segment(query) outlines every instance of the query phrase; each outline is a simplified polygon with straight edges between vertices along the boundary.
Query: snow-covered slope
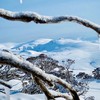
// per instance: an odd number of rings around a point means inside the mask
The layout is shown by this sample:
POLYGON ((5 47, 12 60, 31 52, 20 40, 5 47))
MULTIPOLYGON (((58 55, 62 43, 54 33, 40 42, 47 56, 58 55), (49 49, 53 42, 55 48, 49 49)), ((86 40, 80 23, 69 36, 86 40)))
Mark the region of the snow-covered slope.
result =
POLYGON ((9 50, 16 45, 18 44, 16 43, 0 43, 0 49, 8 49, 9 50))
MULTIPOLYGON (((55 40, 51 39, 41 39, 30 41, 25 43, 17 44, 9 44, 11 45, 4 44, 0 44, 0 49, 4 48, 5 49, 9 49, 13 51, 13 52, 21 55, 26 58, 32 56, 36 56, 42 53, 44 53, 53 58, 59 61, 61 65, 62 61, 62 60, 71 59, 75 60, 75 65, 74 63, 71 67, 74 71, 74 73, 83 72, 87 72, 85 73, 91 74, 91 73, 96 67, 100 67, 100 44, 97 42, 85 41, 77 39, 78 40, 66 39, 61 39, 63 38, 55 40)), ((97 85, 100 86, 99 82, 94 81, 90 83, 90 89, 86 96, 89 96, 94 95, 96 99, 97 100, 99 100, 99 94, 100 90, 97 86, 97 85), (94 87, 91 86, 93 85, 94 87)), ((11 100, 13 100, 13 94, 11 97, 11 100)), ((26 96, 29 98, 30 98, 29 100, 31 100, 29 95, 26 96)), ((36 100, 40 100, 39 98, 37 99, 33 99, 36 100)), ((16 94, 15 98, 17 96, 16 94)), ((18 95, 20 95, 19 93, 18 95)), ((23 100, 22 98, 21 100, 23 100)))
POLYGON ((78 40, 66 39, 61 38, 56 40, 50 39, 40 39, 27 42, 19 44, 8 43, 4 44, 0 44, 0 48, 9 49, 13 51, 15 53, 22 55, 23 57, 36 56, 42 53, 44 53, 52 57, 57 60, 58 60, 61 64, 62 60, 71 59, 75 60, 75 64, 71 67, 74 69, 86 71, 89 73, 89 71, 93 70, 94 68, 99 66, 100 64, 100 47, 98 42, 85 41, 77 39, 78 40))
POLYGON ((23 50, 23 52, 29 50, 34 50, 34 48, 40 45, 43 45, 53 40, 49 39, 37 39, 39 40, 34 40, 27 42, 19 44, 13 47, 12 49, 14 49, 18 50, 22 52, 23 50))
POLYGON ((30 50, 39 51, 39 52, 44 51, 49 51, 47 52, 56 51, 60 51, 64 49, 77 48, 81 48, 79 47, 83 45, 81 44, 82 42, 81 40, 77 40, 65 39, 61 39, 63 38, 57 40, 47 39, 42 39, 34 41, 32 41, 24 43, 17 45, 11 49, 15 49, 18 50, 22 52, 30 50))
POLYGON ((57 40, 49 39, 41 39, 28 42, 20 44, 17 45, 12 48, 12 51, 22 55, 23 56, 35 56, 41 54, 39 53, 44 53, 48 55, 61 62, 63 60, 70 59, 68 58, 75 60, 75 64, 72 66, 73 68, 74 69, 86 71, 87 69, 87 73, 88 72, 94 69, 94 68, 99 66, 100 64, 100 51, 99 44, 98 42, 84 41, 78 39, 76 40, 68 39, 64 39, 62 38, 57 40))

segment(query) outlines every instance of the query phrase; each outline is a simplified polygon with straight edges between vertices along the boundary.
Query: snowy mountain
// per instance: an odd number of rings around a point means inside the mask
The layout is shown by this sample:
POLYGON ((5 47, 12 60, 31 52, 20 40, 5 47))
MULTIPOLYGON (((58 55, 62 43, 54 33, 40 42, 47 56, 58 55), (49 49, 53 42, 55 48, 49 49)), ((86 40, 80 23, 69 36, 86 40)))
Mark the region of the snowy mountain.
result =
MULTIPOLYGON (((77 40, 67 39, 66 39, 61 38, 56 40, 52 39, 42 39, 34 40, 27 42, 19 44, 13 43, 7 44, 0 44, 0 49, 8 49, 15 53, 19 54, 26 58, 39 55, 39 54, 43 53, 57 60, 62 64, 62 60, 71 59, 75 60, 75 65, 74 63, 71 67, 76 75, 77 73, 81 72, 84 72, 90 74, 95 68, 100 67, 100 45, 97 41, 93 42, 89 41, 85 41, 78 39, 77 40)), ((90 90, 92 90, 87 93, 87 96, 91 96, 91 94, 95 96, 96 98, 96 100, 99 100, 99 95, 100 89, 98 88, 100 86, 99 82, 94 81, 90 83, 90 90), (92 85, 95 87, 91 88, 91 86, 92 85), (96 87, 97 85, 98 87, 96 87)))
POLYGON ((85 70, 89 69, 89 71, 94 69, 94 68, 99 66, 100 64, 100 52, 99 43, 97 42, 85 41, 77 39, 78 40, 66 39, 61 38, 56 40, 50 39, 40 39, 24 43, 16 45, 12 48, 12 51, 17 53, 27 58, 29 56, 34 56, 38 55, 42 53, 44 53, 48 55, 61 62, 62 60, 69 59, 67 58, 73 59, 75 60, 75 64, 72 67, 75 69, 85 70))
POLYGON ((62 63, 62 60, 71 59, 75 60, 75 64, 71 67, 74 69, 80 70, 87 71, 87 73, 90 73, 90 71, 97 67, 99 67, 100 63, 100 47, 98 42, 85 41, 78 39, 76 40, 68 39, 61 38, 56 40, 52 39, 42 39, 34 40, 27 42, 18 44, 14 43, 8 43, 0 44, 0 48, 4 49, 8 49, 14 52, 15 53, 19 54, 26 58, 32 56, 36 56, 42 53, 43 53, 51 57, 52 57, 57 60, 61 63, 62 63))
POLYGON ((81 45, 82 41, 81 40, 77 40, 65 39, 61 39, 63 38, 57 40, 47 39, 42 39, 34 41, 27 42, 22 44, 17 45, 11 49, 15 49, 21 51, 19 52, 24 52, 30 50, 39 51, 37 52, 46 51, 50 52, 53 51, 60 51, 64 49, 75 48, 79 48, 81 45))

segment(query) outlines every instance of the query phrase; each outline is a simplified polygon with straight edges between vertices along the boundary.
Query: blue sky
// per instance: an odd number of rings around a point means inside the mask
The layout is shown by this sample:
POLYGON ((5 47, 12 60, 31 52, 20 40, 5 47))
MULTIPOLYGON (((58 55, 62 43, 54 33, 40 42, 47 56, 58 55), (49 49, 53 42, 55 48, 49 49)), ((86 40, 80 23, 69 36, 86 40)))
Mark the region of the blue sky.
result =
MULTIPOLYGON (((69 38, 78 39, 76 38, 85 39, 97 39, 97 34, 93 30, 89 29, 77 24, 68 22, 67 23, 55 24, 47 24, 43 25, 36 24, 32 22, 28 23, 18 22, 8 21, 4 19, 0 18, 0 43, 7 42, 23 42, 32 40, 40 38, 51 38, 55 39, 60 38, 69 38)), ((23 0, 23 4, 21 4, 20 5, 19 0, 0 0, 0 8, 2 8, 13 11, 33 11, 43 15, 57 16, 62 15, 72 15, 81 17, 89 20, 94 22, 98 24, 100 24, 100 0, 23 0)))

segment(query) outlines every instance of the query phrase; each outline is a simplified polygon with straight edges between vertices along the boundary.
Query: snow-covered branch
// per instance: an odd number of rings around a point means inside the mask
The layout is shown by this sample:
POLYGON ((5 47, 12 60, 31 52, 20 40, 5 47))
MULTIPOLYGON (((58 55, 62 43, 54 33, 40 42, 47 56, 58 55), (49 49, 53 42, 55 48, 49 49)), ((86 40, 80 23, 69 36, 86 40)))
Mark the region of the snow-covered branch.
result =
POLYGON ((74 100, 70 97, 71 96, 63 93, 51 91, 47 88, 46 87, 43 83, 43 81, 37 77, 34 77, 34 79, 36 82, 40 87, 47 97, 49 99, 47 100, 51 99, 49 100, 54 99, 55 100, 55 98, 62 97, 66 99, 67 100, 74 100))
POLYGON ((1 9, 0 10, 0 17, 10 20, 15 21, 29 22, 34 21, 36 23, 45 24, 54 23, 65 22, 69 21, 70 22, 74 22, 80 24, 84 26, 92 29, 98 33, 99 35, 100 33, 100 25, 94 23, 85 19, 79 18, 81 17, 73 16, 60 16, 56 17, 48 16, 44 16, 40 15, 35 12, 27 12, 29 11, 25 12, 12 12, 7 10, 1 9))
POLYGON ((0 79, 0 84, 4 85, 5 87, 12 88, 12 86, 3 80, 0 79))
POLYGON ((60 84, 64 87, 69 90, 71 94, 73 99, 71 100, 79 100, 79 97, 76 92, 72 87, 70 84, 59 78, 53 75, 49 74, 46 73, 39 68, 35 66, 31 63, 25 60, 21 57, 13 54, 14 53, 8 52, 10 51, 2 50, 4 51, 0 51, 0 64, 6 64, 11 65, 17 68, 21 69, 26 72, 30 72, 34 77, 36 76, 37 77, 46 83, 51 84, 55 82, 55 83, 59 83, 60 84))

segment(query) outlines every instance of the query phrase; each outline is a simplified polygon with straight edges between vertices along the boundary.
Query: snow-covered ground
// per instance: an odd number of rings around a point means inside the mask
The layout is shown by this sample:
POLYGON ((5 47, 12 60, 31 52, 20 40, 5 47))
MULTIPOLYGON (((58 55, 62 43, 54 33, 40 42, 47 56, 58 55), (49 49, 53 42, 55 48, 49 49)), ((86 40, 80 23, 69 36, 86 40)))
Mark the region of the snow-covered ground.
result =
POLYGON ((75 64, 71 67, 75 70, 76 73, 79 70, 84 71, 91 74, 90 72, 94 69, 94 68, 99 67, 100 63, 100 50, 99 46, 100 44, 98 42, 84 41, 78 39, 76 40, 68 39, 64 39, 62 38, 57 40, 47 39, 41 39, 34 41, 32 41, 20 44, 17 45, 12 48, 12 51, 17 53, 23 56, 24 57, 34 56, 38 55, 42 53, 44 53, 53 58, 57 60, 61 63, 62 63, 62 60, 71 59, 75 60, 75 64))
MULTIPOLYGON (((31 95, 20 93, 16 94, 10 96, 10 100, 47 100, 44 94, 39 94, 31 95)), ((6 100, 6 96, 4 94, 0 94, 0 100, 6 100)), ((66 100, 62 98, 57 98, 59 99, 55 99, 58 100, 66 100)))
MULTIPOLYGON (((62 38, 57 40, 49 39, 40 39, 19 44, 0 44, 0 49, 2 48, 11 50, 12 51, 15 53, 19 54, 26 58, 32 56, 36 56, 42 53, 44 53, 53 58, 57 60, 62 64, 62 60, 71 59, 75 60, 75 65, 74 63, 71 67, 74 71, 74 73, 83 72, 85 72, 89 74, 92 74, 92 72, 95 68, 100 67, 100 44, 97 42, 85 41, 77 39, 78 40, 66 39, 62 39, 62 38)), ((86 96, 95 96, 95 100, 100 100, 100 95, 99 97, 100 89, 100 81, 92 80, 89 84, 90 89, 86 96)), ((40 95, 32 95, 34 96, 23 94, 14 94, 16 95, 11 95, 11 100, 46 100, 45 97, 46 96, 40 95), (17 99, 14 99, 15 98, 17 99), (19 98, 21 99, 18 99, 19 98)), ((2 99, 0 98, 0 100, 4 100, 2 99)))
POLYGON ((89 90, 86 95, 87 96, 95 96, 95 100, 100 100, 100 79, 99 81, 95 80, 89 83, 89 90))

